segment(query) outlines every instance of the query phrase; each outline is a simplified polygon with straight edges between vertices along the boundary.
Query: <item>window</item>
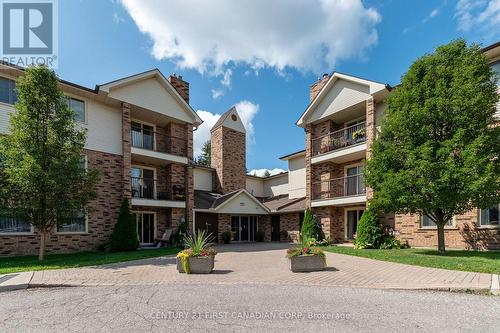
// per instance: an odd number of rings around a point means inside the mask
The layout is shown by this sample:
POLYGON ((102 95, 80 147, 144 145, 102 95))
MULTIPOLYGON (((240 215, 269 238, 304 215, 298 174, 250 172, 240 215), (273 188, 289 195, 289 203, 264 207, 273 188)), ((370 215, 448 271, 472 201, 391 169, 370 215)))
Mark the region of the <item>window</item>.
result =
POLYGON ((31 233, 32 231, 30 223, 23 220, 6 214, 7 215, 1 215, 0 218, 0 233, 31 233))
POLYGON ((17 102, 17 97, 15 89, 15 81, 5 78, 0 78, 0 102, 13 105, 17 102))
POLYGON ((131 136, 132 146, 145 149, 154 150, 155 148, 155 131, 154 127, 140 122, 133 121, 131 124, 131 136))
POLYGON ((84 123, 86 119, 85 118, 85 102, 74 98, 68 97, 68 105, 75 113, 75 120, 84 123))
POLYGON ((86 215, 84 211, 79 212, 75 217, 66 219, 63 223, 58 223, 57 228, 57 232, 62 233, 83 233, 87 231, 86 228, 86 215))
POLYGON ((499 212, 500 204, 498 204, 494 206, 487 209, 482 209, 480 215, 480 226, 498 226, 500 225, 499 220, 499 212))
POLYGON ((345 196, 348 196, 364 194, 367 191, 365 190, 364 175, 363 176, 364 169, 363 164, 358 166, 352 166, 346 167, 345 172, 345 196))
POLYGON ((491 65, 491 67, 496 75, 497 83, 498 86, 500 86, 500 61, 497 61, 491 65))
MULTIPOLYGON (((421 219, 421 226, 424 228, 429 227, 433 228, 437 226, 436 225, 428 216, 424 215, 421 219)), ((454 225, 452 224, 453 222, 451 218, 450 221, 449 219, 445 225, 446 226, 450 226, 454 225)))
MULTIPOLYGON (((156 170, 154 169, 145 168, 133 166, 131 169, 131 177, 132 197, 137 198, 152 199, 156 199, 155 182, 155 176, 156 170)), ((163 196, 163 194, 160 195, 163 196)))

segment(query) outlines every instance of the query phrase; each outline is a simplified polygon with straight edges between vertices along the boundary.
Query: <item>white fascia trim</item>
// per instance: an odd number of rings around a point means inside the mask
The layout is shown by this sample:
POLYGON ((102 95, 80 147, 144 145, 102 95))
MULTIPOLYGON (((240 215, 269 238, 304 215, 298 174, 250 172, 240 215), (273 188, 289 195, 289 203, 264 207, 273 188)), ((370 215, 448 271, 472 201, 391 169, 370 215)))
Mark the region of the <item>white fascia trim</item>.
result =
POLYGON ((131 154, 139 155, 161 160, 174 162, 177 163, 182 164, 186 164, 189 162, 188 161, 187 157, 184 157, 171 154, 154 151, 135 147, 131 147, 131 154))
POLYGON ((184 201, 161 200, 145 199, 135 198, 132 198, 132 206, 140 206, 157 207, 178 208, 186 208, 186 202, 184 201))
POLYGON ((366 195, 361 195, 359 196, 351 196, 338 198, 330 199, 312 200, 311 205, 313 207, 334 206, 340 206, 344 205, 357 204, 366 203, 367 199, 366 200, 366 195))

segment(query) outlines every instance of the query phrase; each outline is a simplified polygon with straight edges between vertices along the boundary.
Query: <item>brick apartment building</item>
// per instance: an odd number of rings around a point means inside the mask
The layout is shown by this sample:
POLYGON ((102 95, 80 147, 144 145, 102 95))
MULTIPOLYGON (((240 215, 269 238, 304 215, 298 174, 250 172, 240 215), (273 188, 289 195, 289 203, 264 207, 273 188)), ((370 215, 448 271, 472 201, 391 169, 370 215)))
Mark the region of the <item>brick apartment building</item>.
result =
MULTIPOLYGON (((47 252, 64 252, 89 250, 94 249, 108 240, 117 219, 120 202, 124 196, 130 199, 131 207, 136 215, 139 241, 144 244, 153 243, 155 237, 162 234, 166 228, 178 225, 183 218, 191 222, 194 198, 193 189, 192 147, 193 131, 202 121, 189 105, 189 84, 175 74, 166 79, 158 69, 113 81, 90 89, 65 81, 60 81, 60 87, 68 98, 69 104, 77 113, 77 119, 88 131, 84 152, 87 167, 101 170, 101 179, 97 186, 97 198, 89 204, 88 214, 77 217, 66 224, 57 226, 47 242, 47 252)), ((7 255, 36 253, 38 249, 37 235, 29 223, 3 215, 0 219, 0 255, 7 255)), ((14 81, 24 73, 20 67, 3 65, 0 69, 0 133, 9 134, 9 113, 14 111, 13 105, 15 101, 14 81)))
MULTIPOLYGON (((211 130, 212 158, 210 167, 193 164, 193 132, 203 122, 189 105, 189 84, 179 76, 173 75, 166 78, 156 69, 100 85, 91 89, 61 80, 60 87, 68 97, 69 105, 78 113, 78 120, 89 130, 84 152, 87 167, 100 169, 102 177, 97 187, 98 198, 90 203, 88 214, 77 217, 66 224, 57 226, 47 242, 47 252, 70 252, 96 249, 108 240, 117 218, 120 202, 123 197, 129 198, 136 220, 140 245, 149 246, 168 229, 174 229, 183 221, 187 221, 190 230, 206 229, 222 241, 222 232, 231 231, 233 241, 248 242, 255 241, 258 229, 264 231, 266 241, 298 241, 305 208, 310 206, 321 223, 324 231, 335 242, 351 241, 355 235, 357 224, 372 194, 371 190, 364 185, 363 162, 370 157, 370 147, 380 126, 386 106, 385 101, 393 89, 389 85, 340 73, 326 74, 310 87, 310 103, 296 124, 305 130, 305 149, 282 157, 288 164, 288 171, 268 177, 259 177, 246 174, 246 130, 235 107, 225 112, 211 130)), ((452 219, 445 232, 447 246, 459 248, 500 248, 499 205, 484 210, 477 209, 452 219)), ((413 246, 437 246, 436 231, 430 220, 420 216, 388 214, 380 218, 384 224, 393 228, 397 237, 413 246)), ((32 254, 38 251, 37 233, 28 223, 0 215, 0 255, 32 254)), ((12 66, 1 66, 0 71, 0 134, 9 135, 8 113, 13 112, 15 79, 23 74, 23 69, 12 66)), ((500 42, 483 49, 495 72, 500 73, 500 42)))
MULTIPOLYGON (((386 99, 393 89, 389 85, 336 72, 331 75, 326 74, 310 87, 310 103, 296 124, 304 128, 306 133, 306 193, 307 206, 312 208, 314 213, 321 222, 324 232, 336 242, 351 241, 354 237, 358 221, 366 207, 367 202, 373 194, 371 190, 365 186, 363 176, 363 162, 370 157, 370 146, 380 128, 386 105, 386 99)), ((486 209, 476 209, 460 216, 456 216, 450 221, 445 231, 446 242, 449 247, 460 248, 499 249, 500 244, 499 205, 486 209)), ((437 246, 437 235, 435 224, 425 216, 388 214, 381 217, 382 223, 394 229, 398 238, 412 246, 421 246, 426 247, 437 246)), ((500 75, 500 42, 482 49, 494 71, 500 75)), ((500 118, 500 104, 496 115, 500 118)))

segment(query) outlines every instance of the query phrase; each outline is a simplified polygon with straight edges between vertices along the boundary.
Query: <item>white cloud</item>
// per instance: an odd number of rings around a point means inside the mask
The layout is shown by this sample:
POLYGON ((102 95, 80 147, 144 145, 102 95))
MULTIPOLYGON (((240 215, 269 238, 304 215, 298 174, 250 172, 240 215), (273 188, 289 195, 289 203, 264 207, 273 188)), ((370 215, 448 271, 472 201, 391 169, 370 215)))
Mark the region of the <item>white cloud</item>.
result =
POLYGON ((113 12, 113 14, 112 18, 114 23, 117 24, 124 22, 124 20, 117 12, 113 12))
POLYGON ((266 171, 269 171, 270 175, 274 175, 285 172, 287 171, 279 168, 275 168, 273 169, 254 169, 249 171, 249 174, 257 176, 262 177, 264 176, 266 171))
POLYGON ((500 24, 500 0, 460 0, 455 7, 455 17, 458 21, 458 25, 459 30, 466 31, 473 29, 479 29, 483 31, 488 31, 493 34, 498 34, 500 31, 498 28, 500 24))
POLYGON ((430 18, 432 18, 438 15, 439 15, 440 12, 440 8, 435 8, 434 11, 433 9, 429 15, 430 18))
POLYGON ((232 75, 232 71, 231 69, 228 69, 224 72, 223 79, 221 80, 221 84, 227 87, 230 87, 231 83, 232 75))
POLYGON ((216 100, 217 99, 223 96, 226 93, 223 90, 219 89, 213 89, 211 90, 212 96, 212 98, 216 100))
MULTIPOLYGON (((203 121, 203 122, 194 133, 193 143, 194 145, 194 155, 195 157, 200 155, 202 145, 212 137, 210 131, 217 121, 221 116, 221 114, 212 113, 208 111, 198 110, 197 113, 203 121)), ((255 132, 253 122, 255 116, 259 110, 259 105, 246 100, 243 100, 236 104, 235 106, 245 127, 246 131, 247 151, 255 142, 254 134, 255 132)))
POLYGON ((203 122, 193 134, 193 143, 194 155, 195 157, 200 155, 202 146, 205 142, 210 140, 211 136, 210 131, 220 117, 220 114, 214 114, 210 112, 202 110, 198 110, 197 113, 203 121, 203 122))
POLYGON ((255 72, 264 67, 271 67, 281 71, 291 67, 301 70, 311 70, 317 73, 325 70, 325 65, 330 70, 339 59, 346 59, 363 55, 366 49, 376 44, 378 39, 376 27, 382 17, 376 9, 364 6, 362 0, 312 0, 308 1, 266 0, 229 1, 225 0, 198 1, 193 0, 120 0, 133 19, 140 30, 151 38, 153 45, 151 51, 154 57, 160 60, 167 59, 173 62, 180 68, 192 68, 211 75, 225 76, 228 66, 247 65, 255 72))
POLYGON ((243 100, 236 104, 235 106, 240 116, 242 122, 246 130, 246 134, 247 148, 256 143, 255 142, 255 136, 254 138, 255 131, 253 123, 253 119, 259 110, 259 105, 246 100, 243 100))

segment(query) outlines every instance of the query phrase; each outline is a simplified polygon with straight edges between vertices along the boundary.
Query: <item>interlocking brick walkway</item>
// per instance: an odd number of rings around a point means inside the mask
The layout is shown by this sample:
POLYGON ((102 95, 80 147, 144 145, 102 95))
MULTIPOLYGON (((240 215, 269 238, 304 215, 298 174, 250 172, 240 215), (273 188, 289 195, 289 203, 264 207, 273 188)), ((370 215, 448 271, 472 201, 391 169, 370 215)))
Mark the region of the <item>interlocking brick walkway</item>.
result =
POLYGON ((288 260, 285 256, 288 245, 276 243, 257 243, 253 244, 235 244, 220 246, 215 265, 215 271, 208 275, 193 275, 179 274, 176 270, 175 256, 156 258, 92 267, 43 271, 35 272, 29 286, 41 286, 60 285, 73 286, 88 285, 92 286, 111 285, 127 285, 184 284, 259 284, 274 285, 287 284, 377 288, 416 289, 486 290, 490 288, 491 274, 454 271, 406 265, 338 254, 327 253, 328 269, 322 272, 302 273, 292 273, 288 267, 288 260))

